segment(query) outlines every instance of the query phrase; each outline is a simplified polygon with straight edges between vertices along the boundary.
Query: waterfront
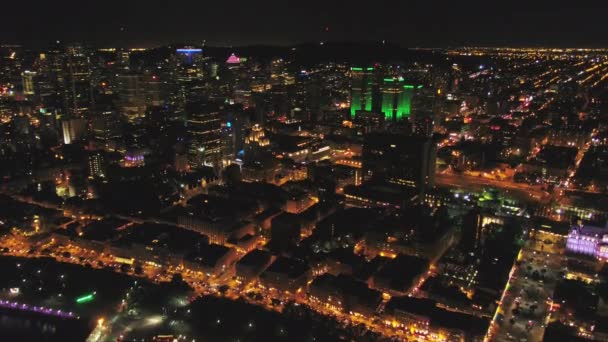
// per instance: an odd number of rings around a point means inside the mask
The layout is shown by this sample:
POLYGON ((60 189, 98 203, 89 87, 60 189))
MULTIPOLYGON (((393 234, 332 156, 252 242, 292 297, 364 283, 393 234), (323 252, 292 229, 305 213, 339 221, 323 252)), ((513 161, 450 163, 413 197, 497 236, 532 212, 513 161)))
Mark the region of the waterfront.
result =
POLYGON ((43 342, 66 341, 84 341, 91 330, 88 321, 84 320, 69 319, 47 316, 30 312, 21 312, 10 309, 1 308, 0 311, 0 334, 3 341, 36 341, 43 342))

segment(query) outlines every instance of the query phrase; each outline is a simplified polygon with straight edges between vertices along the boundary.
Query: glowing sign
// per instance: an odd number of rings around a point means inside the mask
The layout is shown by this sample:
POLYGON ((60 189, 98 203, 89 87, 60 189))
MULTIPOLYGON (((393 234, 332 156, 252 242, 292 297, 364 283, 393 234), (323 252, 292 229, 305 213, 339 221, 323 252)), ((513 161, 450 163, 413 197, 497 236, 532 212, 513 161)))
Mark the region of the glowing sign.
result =
POLYGON ((232 53, 227 60, 226 63, 231 64, 239 64, 241 61, 241 59, 233 53, 232 53))
POLYGON ((202 49, 190 48, 186 48, 182 49, 176 49, 176 52, 181 53, 198 53, 202 52, 202 49))
POLYGON ((113 259, 117 262, 126 264, 131 265, 133 265, 134 261, 134 259, 132 258, 128 258, 116 257, 113 259))
POLYGON ((76 302, 80 304, 82 303, 86 303, 91 301, 94 299, 94 295, 92 292, 91 294, 85 295, 80 297, 76 299, 76 302))

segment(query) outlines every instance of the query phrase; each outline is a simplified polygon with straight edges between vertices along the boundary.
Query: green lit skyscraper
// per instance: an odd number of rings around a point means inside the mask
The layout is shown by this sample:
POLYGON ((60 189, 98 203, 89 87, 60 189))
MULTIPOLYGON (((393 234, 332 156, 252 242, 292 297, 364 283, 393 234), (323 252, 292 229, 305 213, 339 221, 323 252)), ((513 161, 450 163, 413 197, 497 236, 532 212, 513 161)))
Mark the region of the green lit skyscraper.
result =
POLYGON ((373 75, 374 67, 353 67, 351 70, 351 106, 350 108, 351 118, 354 118, 356 112, 360 110, 371 111, 372 107, 373 79, 373 75))
POLYGON ((411 113, 411 105, 415 90, 420 88, 423 86, 416 86, 405 83, 402 77, 399 78, 385 78, 381 89, 382 97, 382 103, 381 110, 384 114, 387 121, 401 121, 409 117, 411 113))

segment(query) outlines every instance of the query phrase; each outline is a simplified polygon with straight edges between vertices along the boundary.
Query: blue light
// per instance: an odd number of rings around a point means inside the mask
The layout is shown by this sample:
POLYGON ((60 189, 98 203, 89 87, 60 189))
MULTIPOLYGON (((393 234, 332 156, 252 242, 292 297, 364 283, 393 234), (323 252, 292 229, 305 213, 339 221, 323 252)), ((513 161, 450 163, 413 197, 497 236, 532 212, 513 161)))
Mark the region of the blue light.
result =
POLYGON ((226 125, 227 125, 228 128, 231 128, 232 125, 230 121, 228 121, 226 125))
POLYGON ((176 49, 177 52, 182 53, 191 53, 202 52, 202 49, 176 49))

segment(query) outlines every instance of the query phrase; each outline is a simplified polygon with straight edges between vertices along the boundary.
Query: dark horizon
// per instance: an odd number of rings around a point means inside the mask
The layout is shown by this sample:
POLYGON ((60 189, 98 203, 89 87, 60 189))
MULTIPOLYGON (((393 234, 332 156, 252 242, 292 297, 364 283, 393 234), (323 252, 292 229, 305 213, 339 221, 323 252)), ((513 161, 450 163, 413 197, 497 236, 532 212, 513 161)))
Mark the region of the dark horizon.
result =
POLYGON ((315 0, 304 3, 288 3, 271 0, 262 4, 235 0, 224 3, 157 1, 153 2, 108 0, 101 4, 90 4, 72 0, 30 5, 12 2, 5 5, 2 20, 4 28, 0 34, 0 42, 39 46, 58 40, 69 42, 80 41, 98 46, 149 47, 166 45, 180 40, 199 44, 205 41, 212 46, 235 46, 256 45, 289 46, 310 42, 331 41, 387 41, 406 47, 495 46, 608 47, 608 29, 603 23, 603 14, 608 8, 608 4, 563 4, 541 0, 533 4, 518 0, 490 4, 476 0, 460 3, 444 1, 414 1, 407 3, 394 3, 382 0, 363 6, 340 1, 325 3, 315 0))

